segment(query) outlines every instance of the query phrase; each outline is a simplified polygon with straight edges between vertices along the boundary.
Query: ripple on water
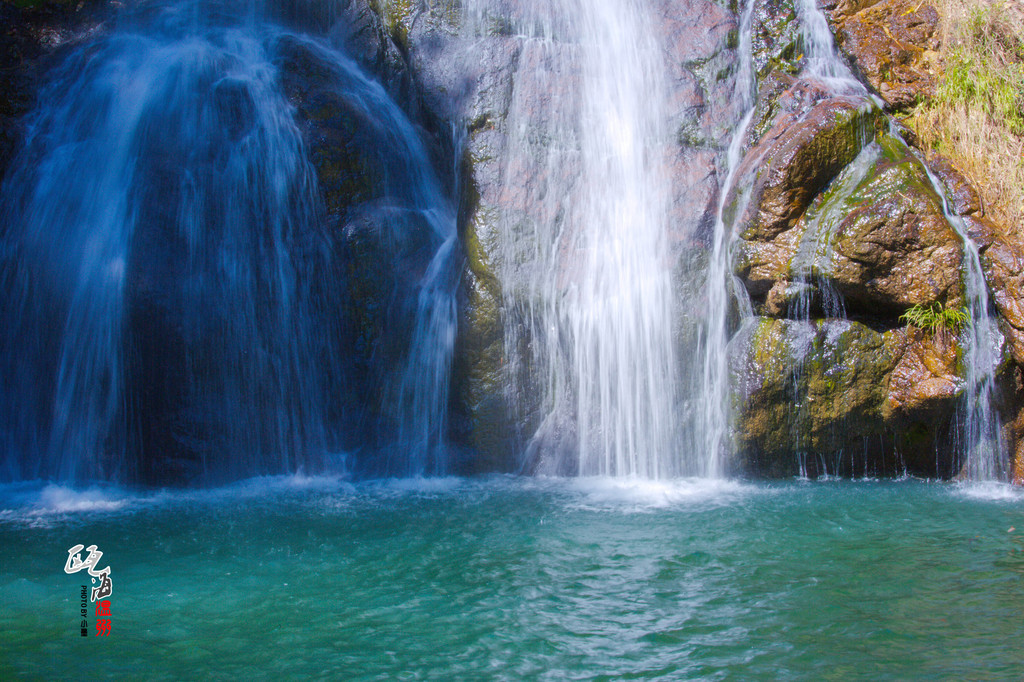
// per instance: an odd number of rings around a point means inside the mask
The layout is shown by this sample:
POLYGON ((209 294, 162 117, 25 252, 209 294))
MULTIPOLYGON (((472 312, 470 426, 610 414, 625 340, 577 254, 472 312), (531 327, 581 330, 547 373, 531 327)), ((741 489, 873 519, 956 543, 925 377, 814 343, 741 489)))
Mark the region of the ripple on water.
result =
POLYGON ((1024 499, 1004 491, 981 498, 961 486, 915 482, 749 483, 682 481, 652 484, 606 480, 498 478, 352 482, 341 479, 286 477, 258 479, 211 491, 71 491, 24 485, 1 489, 2 508, 20 518, 52 508, 42 529, 0 516, 0 539, 6 554, 0 569, 0 590, 8 606, 0 621, 10 638, 2 645, 4 659, 27 675, 53 676, 87 654, 127 677, 147 675, 155 664, 168 680, 202 670, 215 676, 320 675, 333 670, 350 679, 432 678, 517 679, 620 677, 658 678, 865 677, 1011 678, 1024 671, 1014 653, 1024 637, 1024 590, 1024 499), (117 634, 100 653, 69 636, 68 613, 78 581, 61 573, 62 553, 75 542, 96 542, 115 575, 117 634))

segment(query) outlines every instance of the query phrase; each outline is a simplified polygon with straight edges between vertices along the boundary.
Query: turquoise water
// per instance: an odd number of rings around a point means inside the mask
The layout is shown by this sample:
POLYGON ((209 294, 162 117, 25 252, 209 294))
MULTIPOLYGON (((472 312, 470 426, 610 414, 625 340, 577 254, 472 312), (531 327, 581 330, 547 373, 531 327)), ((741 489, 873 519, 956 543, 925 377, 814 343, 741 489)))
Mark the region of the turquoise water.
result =
POLYGON ((0 597, 0 677, 81 678, 232 679, 311 676, 326 679, 1020 679, 1024 672, 1024 492, 1003 486, 971 487, 915 481, 791 482, 772 484, 690 481, 661 484, 596 479, 437 479, 351 484, 338 479, 289 477, 249 481, 216 491, 139 493, 114 489, 75 491, 53 486, 6 486, 0 493, 0 597), (110 637, 79 637, 77 613, 81 576, 63 573, 68 547, 97 543, 114 582, 110 637))

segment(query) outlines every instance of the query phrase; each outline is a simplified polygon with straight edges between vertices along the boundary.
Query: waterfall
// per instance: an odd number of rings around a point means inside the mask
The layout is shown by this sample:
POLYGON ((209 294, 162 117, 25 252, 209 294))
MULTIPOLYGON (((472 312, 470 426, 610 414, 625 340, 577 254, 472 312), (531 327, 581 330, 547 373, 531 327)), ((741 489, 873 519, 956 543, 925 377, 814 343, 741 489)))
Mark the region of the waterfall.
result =
MULTIPOLYGON (((679 474, 675 419, 677 361, 672 330, 676 319, 667 236, 669 181, 666 160, 671 138, 665 115, 665 64, 645 2, 563 0, 557 3, 535 2, 518 9, 513 28, 524 40, 509 119, 512 138, 504 165, 506 194, 519 202, 506 216, 502 239, 503 281, 510 282, 504 303, 514 321, 508 325, 506 347, 515 364, 509 371, 514 378, 520 370, 531 377, 523 391, 539 393, 541 418, 529 445, 543 471, 588 475, 663 477, 679 474), (517 357, 526 345, 532 349, 525 358, 517 357)), ((476 5, 476 22, 486 25, 489 5, 476 5)))
POLYGON ((842 93, 867 94, 866 88, 855 78, 848 65, 839 58, 835 48, 834 39, 825 16, 818 6, 816 0, 799 0, 797 10, 800 21, 801 33, 804 50, 804 74, 821 80, 828 84, 830 90, 838 94, 842 93))
MULTIPOLYGON (((730 248, 733 226, 726 221, 727 198, 734 186, 736 173, 743 158, 744 144, 755 109, 757 86, 752 57, 752 25, 756 0, 748 0, 741 12, 736 74, 734 78, 734 98, 743 114, 731 137, 725 161, 724 178, 719 190, 719 201, 716 212, 712 246, 705 286, 707 305, 702 333, 700 356, 703 362, 701 390, 702 399, 695 445, 704 456, 700 474, 716 477, 721 475, 730 421, 729 410, 728 323, 730 311, 737 305, 747 319, 752 315, 746 291, 733 275, 730 248)), ((742 215, 743 210, 734 210, 733 216, 742 215)))
POLYGON ((354 258, 325 220, 326 207, 293 104, 285 97, 283 64, 295 53, 311 54, 333 73, 336 100, 374 123, 365 154, 383 169, 376 203, 359 214, 385 247, 416 239, 429 264, 420 271, 416 261, 390 256, 412 291, 390 291, 389 306, 410 308, 406 358, 390 373, 396 425, 384 438, 395 473, 442 473, 448 378, 455 327, 455 221, 413 125, 379 85, 364 76, 349 58, 319 43, 230 8, 184 2, 144 7, 69 55, 42 90, 21 152, 11 165, 0 196, 0 285, 3 289, 0 338, 0 432, 5 479, 211 481, 302 469, 321 470, 346 437, 348 406, 370 401, 344 362, 354 336, 339 320, 348 303, 344 264, 354 258))
POLYGON ((961 334, 965 386, 963 402, 963 431, 959 445, 961 460, 963 467, 961 474, 970 482, 1007 480, 1009 476, 1008 453, 1002 439, 997 412, 993 403, 997 370, 1002 360, 1003 338, 993 314, 977 244, 971 239, 964 221, 953 210, 941 183, 922 160, 922 165, 937 195, 941 198, 944 216, 963 241, 965 294, 969 319, 961 334))
POLYGON ((583 71, 581 125, 581 161, 584 191, 575 221, 585 229, 574 244, 580 249, 580 278, 568 287, 561 305, 550 311, 548 322, 567 332, 575 381, 580 473, 656 478, 672 473, 671 460, 676 444, 672 435, 676 361, 673 349, 673 312, 670 264, 666 262, 667 174, 658 152, 667 136, 661 116, 664 98, 662 57, 640 3, 584 2, 580 8, 583 71))
MULTIPOLYGON (((952 211, 942 185, 922 160, 921 165, 937 195, 941 198, 945 218, 963 241, 965 291, 970 319, 961 336, 965 385, 964 395, 962 449, 963 473, 968 480, 981 481, 1006 479, 1009 467, 994 406, 995 374, 1001 359, 1002 337, 992 313, 978 248, 970 237, 962 219, 952 211)), ((806 61, 805 69, 808 74, 822 79, 835 94, 868 94, 866 88, 855 78, 847 65, 839 58, 826 19, 814 0, 801 0, 799 10, 806 61)), ((844 182, 853 187, 878 146, 872 143, 867 145, 845 175, 844 182)), ((822 294, 827 315, 842 315, 842 299, 827 288, 822 294)), ((806 233, 822 232, 816 239, 828 238, 829 231, 811 220, 806 233)), ((808 259, 803 243, 796 260, 808 259)), ((812 253, 806 268, 809 276, 814 257, 812 253)), ((894 125, 890 127, 890 135, 901 137, 894 125)), ((872 95, 875 106, 882 106, 880 100, 872 95)), ((837 194, 841 196, 848 193, 841 187, 837 194)))

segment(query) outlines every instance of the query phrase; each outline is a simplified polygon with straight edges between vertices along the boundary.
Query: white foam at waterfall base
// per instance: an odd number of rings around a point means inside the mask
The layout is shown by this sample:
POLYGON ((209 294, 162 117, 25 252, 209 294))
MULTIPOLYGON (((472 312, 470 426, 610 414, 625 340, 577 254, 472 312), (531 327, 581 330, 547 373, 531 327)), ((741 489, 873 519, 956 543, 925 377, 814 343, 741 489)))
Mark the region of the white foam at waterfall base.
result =
POLYGON ((42 481, 30 481, 0 486, 0 521, 20 523, 33 527, 47 527, 57 519, 72 515, 90 515, 120 512, 146 500, 142 497, 126 489, 114 486, 91 486, 79 489, 73 487, 42 481))
POLYGON ((587 508, 626 511, 643 511, 697 504, 715 506, 730 505, 741 497, 759 489, 733 480, 708 478, 686 478, 667 480, 654 480, 631 477, 581 477, 561 481, 557 485, 567 491, 581 495, 573 504, 587 508))
MULTIPOLYGON (((976 500, 1000 502, 1024 502, 1024 488, 1007 483, 995 481, 965 481, 954 486, 952 490, 956 496, 976 500)), ((1020 532, 1024 532, 1023 525, 1020 532)))

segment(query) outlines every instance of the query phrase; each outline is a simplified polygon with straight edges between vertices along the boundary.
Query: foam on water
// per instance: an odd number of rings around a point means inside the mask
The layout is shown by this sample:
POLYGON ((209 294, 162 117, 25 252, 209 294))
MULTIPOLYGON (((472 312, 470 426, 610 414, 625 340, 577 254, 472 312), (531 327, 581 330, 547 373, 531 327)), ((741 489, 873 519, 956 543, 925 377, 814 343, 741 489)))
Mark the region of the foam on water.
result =
POLYGON ((256 499, 269 499, 294 493, 323 492, 354 494, 357 489, 341 476, 311 476, 300 472, 296 474, 248 478, 222 487, 198 490, 136 489, 110 485, 92 485, 77 487, 44 481, 28 481, 0 486, 0 520, 28 522, 35 523, 52 517, 75 516, 85 517, 99 513, 136 511, 140 509, 188 504, 217 504, 256 499))
POLYGON ((29 481, 0 487, 0 522, 8 522, 36 527, 45 527, 53 525, 68 517, 86 517, 127 511, 153 499, 122 488, 113 486, 91 486, 79 489, 43 481, 29 481))
POLYGON ((636 478, 587 477, 574 480, 566 486, 569 490, 583 494, 583 504, 589 507, 625 511, 640 511, 698 504, 725 505, 734 503, 741 497, 756 490, 754 486, 724 479, 690 478, 655 481, 636 478))
POLYGON ((952 490, 956 496, 976 500, 999 502, 1024 502, 1024 489, 1010 484, 994 481, 978 481, 976 482, 966 482, 955 485, 952 490))

